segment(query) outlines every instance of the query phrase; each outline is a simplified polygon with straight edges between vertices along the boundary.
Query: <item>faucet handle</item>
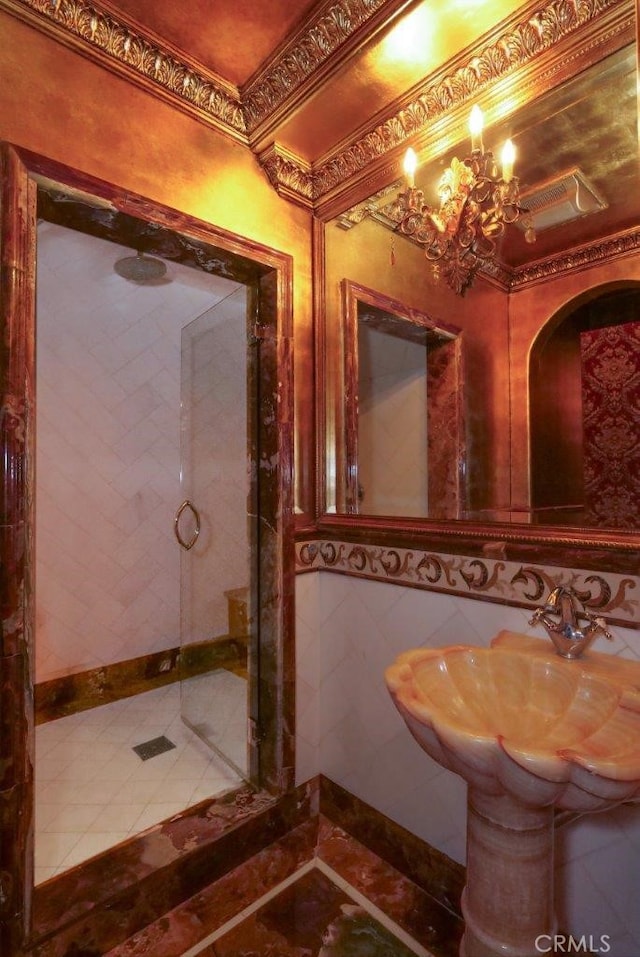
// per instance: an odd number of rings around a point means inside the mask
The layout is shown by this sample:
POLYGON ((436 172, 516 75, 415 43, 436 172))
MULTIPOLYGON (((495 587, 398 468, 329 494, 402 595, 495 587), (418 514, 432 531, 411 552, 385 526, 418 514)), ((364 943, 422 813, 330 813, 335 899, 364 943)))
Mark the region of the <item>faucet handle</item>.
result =
POLYGON ((530 626, 536 626, 545 613, 546 609, 546 606, 542 606, 536 608, 533 613, 531 618, 527 621, 530 626))
POLYGON ((598 634, 610 641, 614 641, 614 636, 608 628, 607 623, 605 618, 601 616, 597 616, 587 613, 587 616, 593 624, 598 630, 598 634))

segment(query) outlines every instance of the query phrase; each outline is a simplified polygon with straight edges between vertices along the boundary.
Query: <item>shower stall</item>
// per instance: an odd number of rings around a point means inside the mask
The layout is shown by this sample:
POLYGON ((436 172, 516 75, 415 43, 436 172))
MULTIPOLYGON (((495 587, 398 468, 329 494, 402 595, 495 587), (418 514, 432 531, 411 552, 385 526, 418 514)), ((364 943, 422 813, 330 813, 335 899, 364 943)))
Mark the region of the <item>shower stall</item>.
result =
MULTIPOLYGON (((254 780, 257 762, 249 731, 255 718, 256 618, 253 607, 257 593, 257 513, 252 431, 257 413, 250 371, 248 319, 249 286, 172 263, 145 276, 146 257, 132 257, 111 242, 42 221, 38 238, 37 328, 36 553, 36 684, 109 687, 108 704, 78 700, 76 710, 113 708, 113 699, 126 700, 129 713, 138 715, 138 739, 162 729, 145 698, 144 677, 158 658, 172 664, 173 694, 184 731, 168 725, 185 747, 206 749, 230 766, 229 778, 219 773, 223 788, 240 779, 254 780), (132 260, 134 272, 113 265, 132 260), (186 733, 197 737, 197 744, 187 744, 186 733)), ((44 793, 40 822, 49 822, 46 810, 63 801, 56 789, 69 786, 74 770, 64 745, 63 721, 78 720, 77 713, 39 727, 36 751, 36 794, 44 793), (49 779, 60 763, 69 758, 65 780, 49 779)), ((129 754, 121 765, 114 758, 115 726, 126 727, 124 715, 98 731, 93 715, 84 721, 84 737, 97 728, 76 789, 86 785, 89 765, 110 762, 123 788, 152 777, 151 767, 139 768, 129 754)), ((126 748, 165 739, 174 748, 169 731, 147 743, 130 736, 126 748)), ((67 821, 63 809, 45 827, 49 840, 56 820, 67 821)), ((191 796, 202 796, 206 773, 191 796)))

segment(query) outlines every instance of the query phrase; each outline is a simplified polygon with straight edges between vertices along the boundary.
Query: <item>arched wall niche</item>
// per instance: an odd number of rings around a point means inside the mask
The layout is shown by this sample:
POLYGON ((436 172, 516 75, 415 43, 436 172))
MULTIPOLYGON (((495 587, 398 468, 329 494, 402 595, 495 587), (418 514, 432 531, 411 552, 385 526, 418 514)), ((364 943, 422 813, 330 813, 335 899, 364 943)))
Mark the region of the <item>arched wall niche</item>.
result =
POLYGON ((531 506, 535 521, 596 527, 634 528, 638 525, 637 476, 640 457, 640 283, 636 280, 620 280, 588 288, 561 306, 544 324, 532 345, 529 360, 530 474, 531 506))

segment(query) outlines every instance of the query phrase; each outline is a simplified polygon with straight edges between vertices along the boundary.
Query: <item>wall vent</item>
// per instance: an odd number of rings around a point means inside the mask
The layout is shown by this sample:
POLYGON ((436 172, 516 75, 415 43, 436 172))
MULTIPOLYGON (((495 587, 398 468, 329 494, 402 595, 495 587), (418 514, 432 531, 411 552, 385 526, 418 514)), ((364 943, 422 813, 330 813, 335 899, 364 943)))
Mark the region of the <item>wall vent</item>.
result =
MULTIPOLYGON (((566 223, 606 208, 608 204, 588 180, 581 170, 576 167, 528 191, 521 193, 521 205, 530 211, 536 233, 566 223)), ((526 228, 520 219, 516 224, 522 229, 526 228)))

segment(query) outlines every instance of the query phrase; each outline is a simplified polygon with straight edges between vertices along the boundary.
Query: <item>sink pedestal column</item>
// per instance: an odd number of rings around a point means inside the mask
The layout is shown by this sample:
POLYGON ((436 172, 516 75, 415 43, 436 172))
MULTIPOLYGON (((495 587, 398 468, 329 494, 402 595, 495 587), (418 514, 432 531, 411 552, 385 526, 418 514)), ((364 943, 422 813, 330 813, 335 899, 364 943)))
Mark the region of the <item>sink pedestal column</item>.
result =
POLYGON ((553 910, 553 808, 533 809, 522 806, 508 795, 490 796, 468 787, 467 847, 467 880, 462 899, 465 931, 460 948, 460 957, 537 957, 549 947, 549 938, 543 938, 537 950, 534 942, 541 935, 553 935, 555 929, 553 910))

